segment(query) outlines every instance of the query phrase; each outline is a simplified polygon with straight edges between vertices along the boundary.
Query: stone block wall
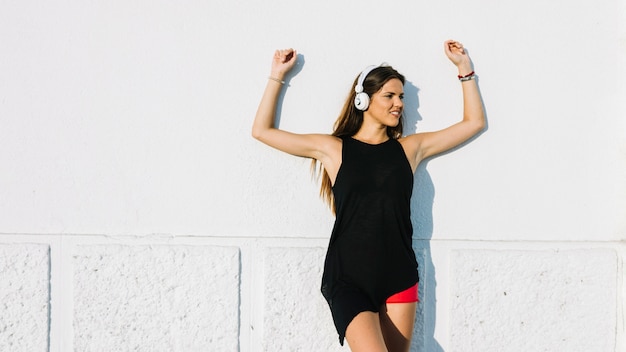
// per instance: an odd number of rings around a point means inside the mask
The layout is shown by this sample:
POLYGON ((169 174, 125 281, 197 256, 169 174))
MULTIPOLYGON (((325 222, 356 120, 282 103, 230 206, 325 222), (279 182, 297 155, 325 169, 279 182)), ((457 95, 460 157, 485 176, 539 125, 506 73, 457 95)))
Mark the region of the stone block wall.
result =
MULTIPOLYGON (((137 237, 4 235, 0 239, 0 351, 349 351, 339 345, 328 308, 319 291, 326 239, 149 236, 137 237)), ((415 248, 420 266, 420 302, 418 306, 412 351, 620 351, 624 346, 624 287, 623 274, 624 246, 620 243, 564 243, 433 241, 415 240, 415 248)))
POLYGON ((6 244, 0 243, 0 351, 48 351, 50 320, 50 255, 49 246, 44 244, 6 244))
POLYGON ((214 350, 234 351, 238 348, 240 260, 238 248, 234 247, 200 246, 96 245, 92 246, 78 246, 72 255, 73 265, 73 316, 74 346, 76 351, 93 351, 127 349, 137 351, 205 351, 209 345, 214 350))

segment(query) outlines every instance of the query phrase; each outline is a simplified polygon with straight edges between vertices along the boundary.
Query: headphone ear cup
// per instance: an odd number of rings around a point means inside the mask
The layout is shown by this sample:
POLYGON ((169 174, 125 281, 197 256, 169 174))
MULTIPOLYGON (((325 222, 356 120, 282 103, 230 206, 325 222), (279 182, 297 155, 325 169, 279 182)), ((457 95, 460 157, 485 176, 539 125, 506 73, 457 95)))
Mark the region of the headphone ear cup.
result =
POLYGON ((354 102, 356 108, 359 110, 363 111, 367 109, 369 105, 369 99, 370 101, 368 94, 364 92, 361 92, 356 94, 354 102))

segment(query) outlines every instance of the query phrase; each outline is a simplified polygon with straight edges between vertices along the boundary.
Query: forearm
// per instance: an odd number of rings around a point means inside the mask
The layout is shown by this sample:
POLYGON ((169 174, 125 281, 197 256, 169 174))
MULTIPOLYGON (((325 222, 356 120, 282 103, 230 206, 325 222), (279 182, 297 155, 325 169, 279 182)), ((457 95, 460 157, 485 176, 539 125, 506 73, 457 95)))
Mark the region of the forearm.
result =
MULTIPOLYGON (((475 125, 478 130, 482 130, 485 125, 485 119, 482 100, 475 75, 472 79, 459 81, 462 87, 463 103, 463 121, 475 125)), ((459 76, 464 77, 473 72, 471 66, 467 65, 458 66, 459 76)))
POLYGON ((252 129, 252 136, 257 139, 261 139, 264 132, 265 132, 274 128, 275 117, 276 113, 278 100, 282 87, 282 81, 284 77, 270 76, 275 79, 268 79, 266 87, 256 113, 252 129))

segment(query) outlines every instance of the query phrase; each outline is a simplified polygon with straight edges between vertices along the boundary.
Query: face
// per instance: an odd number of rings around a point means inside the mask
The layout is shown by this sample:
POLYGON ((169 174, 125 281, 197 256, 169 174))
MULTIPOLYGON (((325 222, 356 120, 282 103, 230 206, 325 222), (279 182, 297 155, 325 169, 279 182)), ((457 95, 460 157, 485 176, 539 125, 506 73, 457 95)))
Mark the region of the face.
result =
POLYGON ((387 126, 393 127, 397 126, 402 115, 404 94, 402 82, 398 79, 391 79, 383 85, 381 89, 370 97, 370 104, 368 108, 364 113, 364 117, 372 119, 374 121, 387 126))

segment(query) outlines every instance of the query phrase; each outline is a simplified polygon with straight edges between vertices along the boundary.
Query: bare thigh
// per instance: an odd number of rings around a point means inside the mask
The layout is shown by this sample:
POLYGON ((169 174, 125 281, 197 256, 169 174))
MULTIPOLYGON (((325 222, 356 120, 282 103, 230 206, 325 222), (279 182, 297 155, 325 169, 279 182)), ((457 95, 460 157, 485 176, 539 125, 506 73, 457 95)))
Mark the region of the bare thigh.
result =
POLYGON ((347 341, 352 352, 386 352, 388 351, 385 345, 385 341, 381 331, 381 321, 378 313, 366 311, 358 314, 350 323, 347 328, 345 338, 347 341))
POLYGON ((381 329, 386 346, 390 352, 402 352, 409 351, 414 325, 417 302, 411 303, 386 303, 381 310, 380 317, 380 321, 381 329))

